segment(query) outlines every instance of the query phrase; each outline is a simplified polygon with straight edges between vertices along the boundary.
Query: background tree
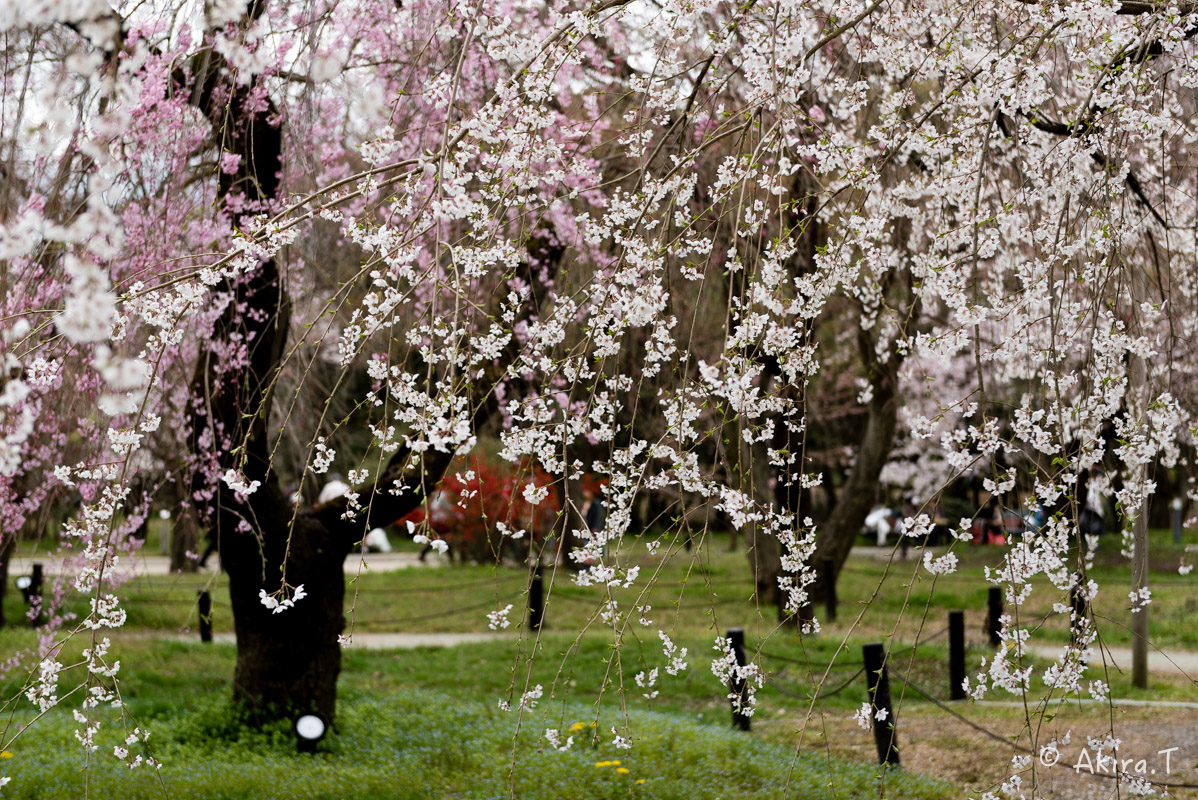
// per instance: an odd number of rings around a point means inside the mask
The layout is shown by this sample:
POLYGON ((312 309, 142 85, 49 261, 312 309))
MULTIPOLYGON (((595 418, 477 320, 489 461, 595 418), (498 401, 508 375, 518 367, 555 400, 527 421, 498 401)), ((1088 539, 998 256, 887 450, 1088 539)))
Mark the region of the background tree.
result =
MULTIPOLYGON (((555 491, 564 509, 557 528, 579 585, 643 580, 617 547, 628 536, 668 559, 714 517, 747 536, 760 601, 794 613, 819 593, 810 559, 826 553, 842 564, 889 462, 937 476, 942 488, 975 473, 988 493, 1054 512, 1047 524, 1013 545, 998 579, 1017 605, 1031 576, 1047 575, 1063 599, 1085 580, 1088 542, 1078 529, 1077 475, 1106 464, 1124 528, 1141 531, 1153 490, 1148 465, 1175 470, 1192 447, 1193 205, 1193 10, 1134 2, 1079 5, 789 2, 476 6, 368 1, 356 4, 149 4, 120 8, 39 6, 4 19, 4 147, 0 287, 4 308, 0 457, 6 533, 57 490, 81 505, 61 529, 74 590, 93 598, 87 680, 111 690, 100 630, 123 620, 115 592, 143 514, 128 493, 139 472, 183 473, 228 572, 239 643, 236 694, 251 707, 312 706, 332 714, 343 619, 343 560, 369 530, 427 504, 448 470, 486 435, 527 478, 520 496, 534 507, 555 491), (356 488, 332 504, 291 506, 291 485, 306 499, 334 463, 356 488), (590 532, 580 521, 580 481, 604 478, 605 528, 590 532), (147 457, 150 436, 188 452, 180 471, 147 457), (830 509, 811 520, 802 495, 823 485, 830 509), (645 535, 631 521, 642 506, 656 525, 645 535), (1143 368, 1166 353, 1170 369, 1143 368)), ((988 662, 986 687, 1021 693, 1019 654, 1002 650, 988 662)), ((636 614, 611 608, 603 623, 619 648, 636 614)), ((903 520, 903 535, 925 539, 932 520, 925 507, 903 520)), ((1079 671, 1050 673, 1064 691, 1083 694, 1079 671)), ((1081 645, 1094 636, 1092 620, 1071 618, 1081 645)), ((955 569, 948 555, 924 563, 936 575, 955 569)), ((930 507, 939 491, 926 481, 914 499, 930 507)), ((47 667, 37 697, 54 694, 47 667)), ((66 582, 48 602, 61 609, 66 582)))

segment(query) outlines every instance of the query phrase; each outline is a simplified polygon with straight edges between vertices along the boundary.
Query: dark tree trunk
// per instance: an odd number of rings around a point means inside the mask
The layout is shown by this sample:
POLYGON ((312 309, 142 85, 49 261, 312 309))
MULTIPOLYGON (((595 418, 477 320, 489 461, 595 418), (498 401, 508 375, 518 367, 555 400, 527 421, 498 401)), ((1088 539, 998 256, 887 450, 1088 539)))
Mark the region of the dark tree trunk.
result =
MULTIPOLYGON (((777 503, 778 508, 796 516, 792 525, 802 525, 800 510, 803 493, 799 478, 806 466, 802 460, 806 433, 792 430, 790 418, 784 415, 774 417, 774 436, 772 442, 758 442, 746 451, 751 463, 747 469, 753 478, 754 498, 762 509, 777 503), (789 464, 777 467, 769 463, 768 446, 794 457, 789 464), (769 487, 771 476, 775 479, 774 488, 769 487)), ((787 223, 797 241, 797 247, 789 263, 790 272, 797 277, 815 272, 817 253, 826 240, 826 224, 819 219, 818 190, 801 171, 795 176, 793 190, 796 197, 807 197, 803 206, 793 205, 787 213, 787 223)), ((760 603, 768 602, 777 605, 778 620, 786 620, 785 599, 778 582, 785 574, 782 564, 783 544, 776 536, 764 532, 759 525, 750 530, 750 561, 754 572, 756 593, 760 603)), ((761 395, 767 395, 771 383, 795 406, 802 406, 801 397, 802 387, 785 380, 782 366, 773 355, 758 355, 763 367, 761 378, 761 395)), ((811 321, 799 319, 794 322, 805 338, 811 331, 811 321)), ((747 470, 742 458, 742 475, 747 470)))
MULTIPOLYGON (((555 491, 561 511, 554 537, 559 546, 555 557, 556 563, 573 570, 580 570, 587 566, 571 557, 570 553, 584 546, 584 541, 573 533, 577 530, 584 530, 588 527, 581 511, 586 503, 582 482, 578 480, 568 481, 564 478, 555 484, 555 491)), ((571 452, 569 463, 578 456, 575 452, 571 452)))
MULTIPOLYGON (((227 287, 231 297, 211 336, 212 347, 201 354, 193 383, 196 406, 193 446, 202 466, 193 477, 193 490, 208 501, 202 512, 228 578, 238 652, 233 695, 248 708, 264 716, 285 715, 297 710, 316 710, 333 719, 341 654, 337 636, 343 625, 343 561, 347 550, 320 544, 328 532, 306 521, 291 528, 292 514, 270 465, 266 426, 272 401, 268 389, 279 367, 288 334, 291 308, 273 257, 227 287), (263 485, 243 502, 222 480, 210 487, 208 475, 223 475, 229 469, 263 485), (309 596, 280 614, 272 614, 262 603, 260 591, 273 596, 283 587, 285 596, 302 584, 309 596), (241 342, 249 348, 247 362, 228 370, 218 353, 241 342)), ((222 201, 238 192, 255 208, 265 210, 277 196, 282 160, 282 131, 266 121, 278 112, 271 102, 258 111, 248 103, 254 85, 226 88, 231 98, 218 91, 221 70, 210 50, 197 59, 197 84, 191 100, 211 120, 221 150, 241 157, 235 174, 219 173, 218 195, 222 201)))
POLYGON ((175 573, 191 573, 198 571, 198 561, 187 554, 199 554, 199 534, 196 523, 194 510, 184 507, 172 517, 172 527, 170 547, 170 572, 175 573))
MULTIPOLYGON (((781 562, 781 541, 769 530, 764 521, 751 523, 746 527, 747 555, 755 586, 755 596, 760 606, 777 604, 779 595, 778 580, 782 573, 781 562)), ((750 496, 758 511, 763 511, 773 506, 770 485, 771 468, 764 442, 747 443, 738 435, 742 481, 741 491, 750 496)))
POLYGON ((0 537, 0 628, 4 627, 6 623, 4 608, 4 602, 7 592, 9 566, 11 555, 15 548, 16 534, 9 537, 0 537))
MULTIPOLYGON (((230 299, 197 363, 193 384, 195 411, 191 451, 195 458, 192 492, 201 499, 196 509, 215 543, 228 580, 238 652, 234 680, 234 697, 261 720, 312 709, 333 720, 341 655, 338 636, 344 629, 344 560, 361 538, 363 526, 393 522, 425 501, 425 488, 438 485, 454 454, 430 449, 417 458, 404 447, 395 453, 375 483, 358 489, 366 518, 345 522, 346 498, 295 513, 271 465, 267 427, 273 400, 270 389, 281 365, 289 330, 290 304, 277 263, 272 257, 225 287, 230 299), (219 480, 213 488, 210 476, 223 476, 230 469, 261 485, 244 499, 219 480), (262 596, 290 598, 301 585, 307 595, 279 614, 263 605, 262 596), (220 353, 243 346, 249 351, 231 367, 221 361, 220 353)), ((228 80, 235 71, 210 49, 193 58, 190 100, 209 119, 221 151, 241 156, 235 174, 219 174, 218 198, 241 194, 250 209, 267 210, 277 198, 283 158, 283 132, 268 121, 280 117, 274 103, 255 100, 255 81, 243 86, 228 80)), ((523 312, 527 319, 543 304, 563 256, 563 248, 542 239, 528 244, 532 257, 517 270, 516 280, 532 289, 523 312)), ((474 377, 471 390, 474 430, 478 430, 497 409, 492 393, 520 352, 515 337, 501 355, 474 377)), ((250 19, 262 14, 266 3, 255 0, 246 7, 250 19)))
MULTIPOLYGON (((895 353, 883 364, 875 357, 873 339, 863 330, 859 338, 860 348, 869 369, 873 395, 868 405, 866 423, 852 468, 844 485, 838 493, 838 501, 818 535, 816 549, 808 564, 813 567, 822 564, 825 556, 833 559, 833 582, 839 575, 875 501, 881 471, 889 459, 894 444, 899 403, 897 391, 900 357, 895 353)), ((813 606, 823 602, 825 596, 824 575, 808 587, 808 603, 813 606)))
POLYGON ((277 503, 273 510, 257 502, 255 512, 271 512, 275 521, 264 534, 261 553, 255 537, 243 534, 227 536, 221 542, 222 563, 228 575, 237 649, 233 694, 245 707, 267 718, 300 710, 317 710, 331 720, 335 717, 336 684, 341 666, 341 646, 337 639, 344 629, 344 560, 350 549, 348 540, 338 541, 311 513, 300 515, 289 539, 285 536, 292 509, 289 503, 277 503), (280 567, 285 564, 287 584, 303 587, 308 595, 283 613, 274 614, 262 604, 258 593, 265 581, 268 592, 277 587, 280 567))
MULTIPOLYGON (((729 477, 738 481, 738 489, 751 500, 754 511, 761 514, 774 506, 775 490, 771 486, 771 478, 775 471, 769 460, 768 447, 777 441, 745 441, 746 432, 755 438, 763 422, 758 420, 752 427, 742 418, 734 425, 725 426, 731 437, 722 441, 729 477)), ((746 554, 755 586, 754 595, 759 606, 777 604, 780 596, 778 580, 782 573, 782 546, 780 540, 770 531, 768 522, 764 519, 759 522, 750 522, 745 526, 746 554)), ((767 395, 778 373, 776 362, 771 358, 766 358, 760 381, 759 391, 763 396, 767 395)), ((782 419, 774 418, 776 426, 783 423, 782 419)), ((737 544, 734 535, 732 545, 737 544)))
POLYGON ((838 500, 838 492, 841 487, 836 484, 837 477, 841 474, 839 469, 828 467, 825 473, 825 479, 822 485, 825 491, 826 501, 825 515, 830 516, 835 511, 838 500))
POLYGON ((198 563, 196 559, 188 556, 188 553, 198 553, 200 549, 196 512, 188 493, 189 482, 176 479, 170 484, 174 494, 173 509, 171 523, 170 560, 170 569, 172 573, 179 572, 189 573, 197 571, 198 563))

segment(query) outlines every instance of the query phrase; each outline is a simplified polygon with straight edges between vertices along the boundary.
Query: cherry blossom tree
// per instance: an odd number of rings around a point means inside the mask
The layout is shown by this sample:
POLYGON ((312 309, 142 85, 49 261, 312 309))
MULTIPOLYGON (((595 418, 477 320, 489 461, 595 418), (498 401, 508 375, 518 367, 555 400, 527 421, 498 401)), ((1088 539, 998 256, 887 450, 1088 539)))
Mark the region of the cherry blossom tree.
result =
MULTIPOLYGON (((631 585, 642 579, 614 545, 623 541, 668 559, 692 533, 687 513, 661 538, 637 543, 632 512, 648 492, 710 506, 748 538, 761 597, 776 592, 792 616, 817 596, 812 555, 843 564, 897 443, 925 478, 923 501, 973 469, 999 497, 1020 489, 1050 520, 1012 546, 994 580, 1012 604, 1001 649, 969 683, 973 695, 1031 690, 1025 647, 1033 623, 1018 614, 1036 576, 1047 577, 1077 635, 1041 680, 1063 693, 1106 697, 1102 682, 1087 682, 1081 651, 1097 637, 1096 621, 1066 600, 1098 591, 1086 572, 1096 544, 1079 533, 1077 478, 1101 461, 1114 471, 1126 552, 1143 564, 1151 465, 1176 466, 1193 443, 1194 213, 1194 7, 1132 0, 1056 2, 806 0, 500 3, 441 2, 155 3, 42 3, 0 10, 5 39, 0 252, 3 382, 0 392, 0 515, 9 538, 48 503, 81 502, 62 527, 62 556, 73 576, 43 600, 52 621, 35 655, 29 699, 53 707, 70 635, 86 638, 82 740, 92 746, 91 708, 116 696, 103 630, 124 622, 118 596, 147 506, 129 494, 136 477, 181 479, 227 570, 238 639, 237 698, 264 713, 300 704, 332 716, 345 629, 343 562, 370 529, 426 505, 442 480, 486 433, 528 475, 522 498, 534 506, 556 491, 579 585, 631 585), (806 444, 825 387, 824 360, 855 372, 864 424, 834 511, 817 527, 800 498, 825 479, 810 468, 806 444), (334 462, 352 464, 350 493, 327 504, 293 506, 281 474, 309 488, 334 462), (602 475, 606 527, 590 532, 580 518, 581 482, 602 475), (68 591, 92 598, 83 620, 61 613, 68 591), (331 374, 314 397, 311 375, 331 374)), ((601 620, 617 648, 634 636, 643 614, 610 602, 601 620)), ((758 685, 759 668, 734 665, 720 641, 714 671, 758 685)), ((686 669, 686 652, 659 631, 667 675, 686 669)), ((1142 621, 1152 594, 1139 574, 1128 603, 1142 621)), ((925 538, 931 521, 920 512, 903 521, 904 536, 925 538)), ((956 568, 946 555, 921 566, 935 577, 956 568)), ((1006 788, 1036 783, 1034 760, 1006 788)), ((527 710, 543 691, 530 685, 515 705, 527 710)), ((1027 744, 1044 746, 1029 719, 1027 744)))

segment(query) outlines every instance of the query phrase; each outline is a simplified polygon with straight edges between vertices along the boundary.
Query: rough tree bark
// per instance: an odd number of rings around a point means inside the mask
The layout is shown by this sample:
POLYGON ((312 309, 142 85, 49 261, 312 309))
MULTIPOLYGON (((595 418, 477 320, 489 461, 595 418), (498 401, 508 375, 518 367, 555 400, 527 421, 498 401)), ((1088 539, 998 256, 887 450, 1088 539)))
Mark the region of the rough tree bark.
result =
MULTIPOLYGON (((197 364, 193 385, 195 405, 192 453, 196 455, 192 488, 205 499, 198 509, 215 540, 229 588, 238 651, 234 679, 234 697, 260 719, 314 709, 333 720, 342 650, 337 637, 344 629, 344 560, 369 526, 399 518, 425 501, 425 489, 435 487, 452 461, 452 454, 429 450, 417 466, 405 448, 395 454, 375 484, 359 489, 367 520, 344 521, 345 498, 296 512, 271 465, 267 425, 273 401, 269 389, 282 361, 290 320, 290 305, 276 261, 263 261, 250 275, 226 288, 231 298, 197 364), (304 586, 307 597, 277 615, 262 604, 259 592, 274 593, 285 583, 288 587, 304 586), (210 481, 231 468, 262 485, 244 499, 220 481, 214 490, 210 481), (242 344, 248 356, 231 367, 218 354, 242 344)), ((250 100, 256 84, 237 86, 223 77, 234 72, 220 57, 206 49, 193 62, 192 103, 208 117, 222 150, 241 157, 235 175, 220 175, 219 198, 240 192, 250 204, 267 205, 277 198, 283 158, 283 131, 267 122, 278 115, 272 102, 255 106, 250 100)), ((478 427, 493 413, 492 391, 519 352, 515 340, 473 385, 474 424, 478 427)), ((544 300, 545 274, 551 281, 563 254, 559 247, 542 244, 529 250, 539 257, 539 267, 523 264, 517 278, 533 289, 525 311, 529 313, 544 300)), ((248 7, 251 18, 262 12, 263 2, 248 7)))
MULTIPOLYGON (((805 467, 801 459, 803 435, 793 431, 786 416, 778 415, 773 418, 774 437, 772 442, 756 442, 750 445, 740 439, 737 454, 738 469, 751 481, 753 498, 759 507, 768 507, 776 501, 779 508, 792 512, 801 523, 799 478, 805 467), (768 446, 797 456, 789 466, 781 469, 769 464, 768 446)), ((807 197, 803 204, 792 206, 787 213, 787 223, 797 242, 797 248, 789 263, 790 272, 797 277, 816 271, 816 255, 826 241, 826 225, 819 217, 818 187, 802 172, 795 176, 792 191, 795 197, 807 197)), ((783 576, 781 543, 775 536, 766 534, 758 524, 747 529, 749 563, 755 582, 755 594, 760 604, 777 604, 779 620, 787 619, 778 580, 783 576)), ((768 393, 772 383, 793 400, 797 395, 797 387, 783 383, 781 365, 771 356, 756 354, 762 366, 760 390, 763 396, 768 393)), ((795 322, 810 334, 810 321, 799 320, 795 322)))
MULTIPOLYGON (((818 535, 816 549, 808 564, 818 567, 826 556, 833 559, 833 582, 839 574, 874 502, 881 472, 888 460, 894 444, 899 404, 898 387, 898 373, 902 358, 893 353, 884 363, 878 358, 873 337, 867 330, 860 330, 857 342, 867 367, 872 396, 867 406, 867 419, 851 470, 845 484, 838 493, 838 502, 818 535)), ((822 573, 816 582, 808 587, 808 607, 822 603, 826 589, 822 573)))
POLYGON ((195 508, 190 496, 190 481, 175 477, 171 479, 169 488, 172 508, 170 550, 170 571, 189 573, 198 571, 198 563, 194 555, 200 552, 198 527, 195 508))
MULTIPOLYGON (((779 599, 779 587, 778 580, 782 574, 781 558, 782 550, 780 539, 768 532, 766 525, 751 522, 746 528, 747 554, 755 586, 755 596, 759 605, 776 605, 779 599)), ((744 474, 750 485, 747 489, 759 509, 771 507, 773 498, 770 484, 771 469, 764 442, 747 443, 740 439, 741 467, 748 466, 744 474)))
MULTIPOLYGON (((767 526, 753 521, 746 528, 747 556, 755 586, 755 597, 759 605, 777 604, 780 596, 778 580, 782 574, 782 549, 780 540, 768 532, 767 526)), ((773 443, 763 441, 745 442, 745 426, 739 424, 734 427, 736 442, 725 443, 727 447, 735 446, 742 491, 749 495, 759 510, 771 507, 774 496, 770 483, 774 469, 770 464, 767 445, 773 443)), ((761 394, 768 393, 776 373, 772 359, 767 359, 761 378, 761 394)))
POLYGON ((0 539, 0 628, 4 627, 6 622, 3 605, 7 591, 9 566, 11 555, 15 548, 16 536, 15 535, 0 539))
MULTIPOLYGON (((884 353, 880 353, 874 330, 858 327, 857 344, 870 386, 871 396, 866 408, 866 422, 847 481, 834 496, 835 504, 817 536, 816 548, 808 563, 817 573, 817 580, 807 588, 808 602, 800 617, 811 618, 813 606, 823 603, 830 582, 834 585, 875 501, 881 473, 889 459, 894 446, 900 400, 899 389, 899 372, 906 355, 892 346, 884 353), (827 576, 822 570, 823 558, 832 558, 832 574, 827 576)), ((904 311, 899 316, 905 324, 918 327, 922 312, 922 302, 909 269, 887 272, 881 282, 882 293, 904 311)), ((892 234, 894 247, 903 250, 911 234, 909 222, 899 221, 892 234)))

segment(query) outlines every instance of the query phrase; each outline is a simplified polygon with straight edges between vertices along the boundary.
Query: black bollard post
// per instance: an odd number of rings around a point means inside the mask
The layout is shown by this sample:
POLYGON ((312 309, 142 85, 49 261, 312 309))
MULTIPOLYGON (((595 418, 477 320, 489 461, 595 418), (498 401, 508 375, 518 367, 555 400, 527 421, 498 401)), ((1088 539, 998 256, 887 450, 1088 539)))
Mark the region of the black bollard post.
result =
MULTIPOLYGON (((1077 628, 1081 620, 1084 619, 1086 612, 1086 602, 1082 594, 1080 585, 1076 585, 1071 589, 1070 596, 1072 614, 1071 629, 1077 628)), ((1076 644, 1077 638, 1077 634, 1076 630, 1071 630, 1070 642, 1076 644)))
MULTIPOLYGON (((727 631, 727 637, 732 648, 738 665, 743 667, 746 663, 744 630, 740 628, 734 628, 727 631)), ((751 726, 751 717, 737 710, 735 703, 732 704, 732 727, 748 732, 751 726)), ((731 687, 731 693, 740 698, 742 703, 746 701, 745 682, 735 678, 731 687)))
POLYGON ((32 570, 31 579, 27 595, 27 599, 31 604, 36 601, 38 605, 38 614, 31 619, 31 627, 39 627, 44 623, 43 602, 43 591, 44 577, 43 564, 34 562, 32 565, 32 570))
POLYGON ((198 606, 200 637, 203 643, 211 643, 213 639, 211 611, 212 607, 211 596, 208 590, 202 589, 197 591, 198 597, 198 606))
POLYGON ((528 621, 529 629, 533 631, 539 631, 543 625, 544 615, 544 591, 543 566, 539 563, 535 566, 530 587, 528 602, 529 617, 528 621))
POLYGON ((994 586, 989 589, 988 602, 987 628, 991 645, 998 646, 1001 642, 1001 617, 1003 613, 1003 599, 1001 587, 994 586))
MULTIPOLYGON (((811 620, 809 604, 803 606, 796 612, 788 609, 788 603, 791 599, 790 591, 783 589, 779 584, 775 589, 778 622, 784 625, 801 628, 802 622, 811 620)), ((784 569, 780 577, 788 577, 792 582, 791 586, 798 585, 797 574, 784 569)))
POLYGON ((885 663, 885 647, 881 642, 863 645, 863 657, 869 697, 871 698, 871 722, 880 763, 898 766, 900 762, 897 744, 896 723, 893 712, 888 678, 885 663), (882 721, 878 719, 879 712, 884 712, 882 721))
POLYGON ((1073 613, 1079 619, 1085 616, 1086 608, 1086 602, 1079 586, 1075 586, 1071 591, 1071 605, 1073 613))
POLYGON ((834 560, 831 556, 822 558, 820 582, 824 585, 825 608, 825 614, 827 622, 835 622, 837 617, 837 599, 834 560))
POLYGON ((948 630, 950 651, 949 662, 950 700, 962 700, 966 698, 964 683, 966 677, 965 654, 965 619, 963 610, 950 610, 949 615, 948 630))

